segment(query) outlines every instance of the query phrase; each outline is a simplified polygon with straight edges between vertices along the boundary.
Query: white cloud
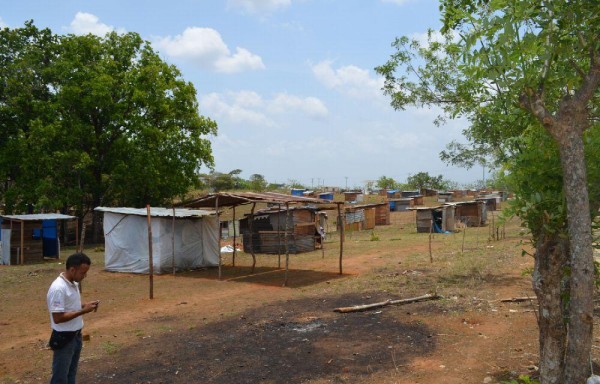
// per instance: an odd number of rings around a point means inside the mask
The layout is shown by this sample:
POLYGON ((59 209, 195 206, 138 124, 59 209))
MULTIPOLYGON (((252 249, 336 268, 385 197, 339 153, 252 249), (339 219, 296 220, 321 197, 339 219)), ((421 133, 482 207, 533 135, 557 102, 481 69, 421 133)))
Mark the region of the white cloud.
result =
POLYGON ((201 113, 217 120, 223 119, 231 123, 249 125, 260 127, 278 127, 284 125, 277 122, 283 116, 287 118, 292 114, 301 114, 313 119, 321 120, 330 113, 322 101, 314 97, 301 97, 284 93, 277 94, 274 98, 265 100, 258 93, 251 91, 239 91, 222 94, 212 93, 202 97, 200 101, 201 113))
POLYGON ((384 3, 390 3, 398 5, 403 5, 408 3, 412 1, 413 0, 380 0, 384 3))
POLYGON ((70 28, 71 32, 77 35, 93 34, 99 36, 103 36, 115 30, 119 33, 123 33, 127 32, 122 28, 116 29, 112 26, 100 22, 98 17, 92 14, 83 12, 78 12, 75 16, 73 20, 70 24, 70 28))
POLYGON ((232 54, 222 38, 219 32, 211 28, 191 27, 187 27, 183 33, 174 37, 169 36, 156 39, 156 45, 170 56, 189 60, 205 68, 208 68, 218 72, 231 73, 240 72, 246 70, 251 70, 266 69, 260 56, 254 54, 244 48, 237 47, 236 52, 232 54))
POLYGON ((268 14, 279 9, 285 8, 290 6, 293 0, 228 0, 227 5, 229 9, 233 9, 240 10, 252 14, 268 14))
POLYGON ((308 115, 313 118, 325 118, 328 114, 328 110, 322 101, 314 97, 309 97, 303 98, 285 93, 280 93, 271 102, 269 106, 270 110, 276 113, 288 113, 295 110, 308 115))
POLYGON ((379 77, 372 77, 368 70, 363 69, 353 65, 341 67, 337 69, 332 68, 332 61, 326 60, 312 66, 313 73, 318 80, 327 87, 336 90, 341 93, 355 98, 364 99, 380 98, 382 95, 381 89, 383 85, 383 78, 379 77))
MULTIPOLYGON (((266 116, 263 112, 251 109, 241 101, 242 96, 237 94, 224 95, 212 93, 205 96, 201 97, 200 103, 202 114, 218 120, 223 119, 236 124, 242 123, 257 126, 265 126, 270 127, 274 126, 274 122, 266 116)), ((256 107, 261 105, 249 105, 256 107)))

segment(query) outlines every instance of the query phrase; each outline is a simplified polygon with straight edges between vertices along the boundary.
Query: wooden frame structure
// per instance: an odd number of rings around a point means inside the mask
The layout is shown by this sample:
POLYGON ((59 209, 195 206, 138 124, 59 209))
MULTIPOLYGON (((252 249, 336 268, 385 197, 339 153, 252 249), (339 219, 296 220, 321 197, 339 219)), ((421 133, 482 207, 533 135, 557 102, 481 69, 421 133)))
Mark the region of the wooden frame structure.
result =
POLYGON ((46 220, 57 220, 57 245, 60 237, 58 234, 58 221, 63 220, 76 220, 75 232, 76 240, 76 244, 79 244, 78 217, 60 214, 27 214, 25 215, 2 215, 2 229, 9 229, 11 232, 11 238, 8 252, 11 253, 13 249, 17 252, 16 264, 22 264, 39 262, 43 262, 43 235, 40 235, 39 239, 33 238, 33 230, 42 230, 42 222, 46 220))
MULTIPOLYGON (((341 202, 332 202, 320 199, 269 192, 258 193, 250 192, 229 193, 223 192, 210 194, 179 204, 179 206, 190 208, 205 208, 214 207, 219 222, 220 208, 225 207, 232 207, 235 221, 235 207, 241 205, 252 204, 251 211, 249 217, 249 224, 252 225, 253 218, 257 202, 273 206, 277 206, 281 210, 283 205, 288 215, 290 204, 324 204, 328 205, 337 204, 338 219, 338 223, 344 220, 342 214, 341 206, 345 203, 341 202)), ((340 226, 339 274, 343 274, 343 257, 344 225, 340 226)), ((285 267, 285 275, 284 286, 287 286, 289 269, 289 250, 287 246, 288 242, 284 241, 286 254, 285 267)), ((289 219, 287 219, 282 238, 286 239, 289 236, 293 235, 287 225, 289 219)), ((219 280, 222 276, 222 258, 219 254, 219 280)), ((254 270, 256 262, 256 256, 253 250, 252 255, 253 261, 252 270, 254 270)), ((236 250, 234 245, 233 253, 233 260, 235 260, 236 250)), ((253 247, 250 240, 250 249, 254 250, 253 247)), ((219 245, 220 243, 220 230, 219 232, 219 245)), ((236 236, 234 232, 234 244, 236 236)))

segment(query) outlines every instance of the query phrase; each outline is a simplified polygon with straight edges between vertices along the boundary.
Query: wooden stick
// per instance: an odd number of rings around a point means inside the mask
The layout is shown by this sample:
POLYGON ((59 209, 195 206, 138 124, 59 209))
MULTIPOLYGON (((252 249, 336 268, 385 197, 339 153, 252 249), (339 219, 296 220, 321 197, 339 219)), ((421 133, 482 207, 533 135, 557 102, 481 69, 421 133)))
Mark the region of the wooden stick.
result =
POLYGON ((148 234, 148 238, 149 266, 149 298, 153 300, 153 262, 152 239, 151 216, 151 210, 150 205, 147 205, 147 212, 148 234))
POLYGON ((434 294, 427 294, 420 296, 411 298, 394 300, 389 299, 383 302, 347 307, 342 307, 334 309, 334 312, 344 313, 353 312, 363 311, 371 309, 383 307, 389 305, 394 305, 398 304, 400 305, 424 301, 432 300, 436 300, 441 298, 441 296, 434 294))
POLYGON ((253 240, 254 235, 253 230, 254 213, 256 205, 256 202, 253 202, 248 222, 250 236, 249 241, 251 251, 251 255, 253 260, 252 266, 251 273, 254 273, 255 269, 256 262, 256 258, 253 240))
POLYGON ((235 206, 233 206, 233 219, 232 223, 233 229, 233 247, 232 262, 232 266, 235 267, 236 251, 236 230, 235 226, 236 218, 235 206))
POLYGON ((172 234, 171 238, 172 252, 172 273, 174 277, 176 272, 175 253, 175 219, 176 213, 174 205, 172 203, 172 215, 173 213, 172 222, 172 234))
POLYGON ((537 297, 531 297, 528 296, 524 297, 516 297, 505 299, 501 299, 500 302, 521 302, 533 300, 537 300, 537 297))
POLYGON ((339 274, 342 275, 343 273, 343 248, 345 236, 344 232, 345 228, 345 220, 342 218, 340 202, 337 205, 339 229, 340 235, 339 261, 339 274))
POLYGON ((218 269, 218 279, 221 280, 222 276, 222 264, 221 243, 221 228, 220 224, 219 205, 219 196, 217 195, 215 199, 215 210, 217 223, 218 233, 217 237, 218 243, 218 256, 219 260, 218 269))
POLYGON ((290 212, 289 203, 286 202, 286 217, 285 222, 284 239, 286 256, 285 271, 285 279, 283 285, 283 286, 287 286, 288 282, 289 264, 289 254, 288 233, 288 228, 290 216, 290 212))
POLYGON ((429 239, 429 251, 430 263, 433 263, 432 250, 432 238, 433 224, 433 220, 430 220, 430 224, 429 239))

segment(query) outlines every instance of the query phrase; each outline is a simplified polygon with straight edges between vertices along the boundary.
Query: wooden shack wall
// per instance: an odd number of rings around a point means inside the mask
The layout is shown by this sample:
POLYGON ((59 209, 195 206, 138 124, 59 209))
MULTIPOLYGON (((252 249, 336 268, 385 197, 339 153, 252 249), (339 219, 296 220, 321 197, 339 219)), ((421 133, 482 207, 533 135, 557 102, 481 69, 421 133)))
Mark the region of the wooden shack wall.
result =
MULTIPOLYGON (((287 211, 268 213, 268 220, 255 220, 253 223, 253 234, 249 233, 247 222, 248 218, 242 219, 243 242, 244 252, 248 253, 252 252, 250 245, 250 236, 252 236, 252 247, 255 253, 278 254, 286 254, 285 234, 286 220, 288 223, 287 247, 289 252, 293 254, 314 251, 316 248, 316 215, 312 210, 304 209, 291 210, 288 218, 287 211), (268 224, 273 230, 266 229, 265 224, 268 224)), ((262 217, 265 214, 257 214, 262 217)))
POLYGON ((42 230, 42 221, 25 221, 24 224, 23 249, 21 249, 21 221, 5 219, 2 224, 2 228, 7 229, 11 229, 11 240, 10 245, 11 265, 21 264, 21 252, 23 255, 24 264, 30 264, 43 262, 43 239, 41 236, 37 239, 33 239, 33 233, 36 228, 41 234, 42 230))
POLYGON ((363 229, 374 229, 376 224, 376 214, 374 206, 373 208, 366 208, 364 211, 365 218, 364 222, 363 229))
POLYGON ((478 204, 464 204, 456 206, 456 214, 455 212, 456 219, 465 224, 469 227, 476 227, 484 225, 486 220, 482 220, 482 207, 485 205, 477 203, 478 204))
POLYGON ((454 232, 455 230, 455 207, 451 206, 446 206, 445 208, 444 206, 443 219, 443 226, 442 230, 445 231, 454 232))
POLYGON ((390 214, 389 205, 387 204, 383 204, 375 207, 375 225, 389 225, 390 223, 390 214))
POLYGON ((431 226, 431 222, 433 218, 432 211, 428 209, 422 210, 416 210, 416 225, 418 233, 429 233, 431 226))

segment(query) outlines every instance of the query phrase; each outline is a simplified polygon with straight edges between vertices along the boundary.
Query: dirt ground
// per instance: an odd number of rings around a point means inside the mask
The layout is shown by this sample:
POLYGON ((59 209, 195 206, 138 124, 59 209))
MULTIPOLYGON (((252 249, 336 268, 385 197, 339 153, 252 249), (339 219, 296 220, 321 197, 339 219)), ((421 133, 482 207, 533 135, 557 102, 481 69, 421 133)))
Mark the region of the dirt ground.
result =
MULTIPOLYGON (((507 235, 501 240, 492 240, 490 228, 468 228, 466 233, 436 234, 432 239, 430 263, 429 234, 416 234, 412 213, 394 213, 393 225, 347 234, 344 246, 344 274, 338 275, 339 241, 334 233, 326 242, 324 257, 321 251, 290 256, 289 286, 282 287, 284 272, 278 268, 277 256, 259 254, 256 273, 250 275, 250 256, 239 254, 234 268, 230 255, 224 255, 223 279, 218 281, 216 268, 154 277, 153 299, 149 299, 149 276, 103 272, 103 250, 86 250, 94 262, 83 284, 83 300, 102 300, 98 312, 86 315, 84 333, 91 338, 84 345, 79 371, 80 383, 489 383, 501 383, 525 374, 536 377, 538 360, 535 302, 503 303, 500 299, 533 294, 530 283, 531 257, 522 255, 524 235, 515 221, 500 229, 507 235), (333 308, 416 296, 435 291, 443 299, 403 305, 394 305, 363 312, 339 314, 333 308)), ((44 297, 48 287, 65 265, 54 262, 38 265, 0 267, 0 383, 48 382, 52 352, 46 347, 50 325, 44 297)))

